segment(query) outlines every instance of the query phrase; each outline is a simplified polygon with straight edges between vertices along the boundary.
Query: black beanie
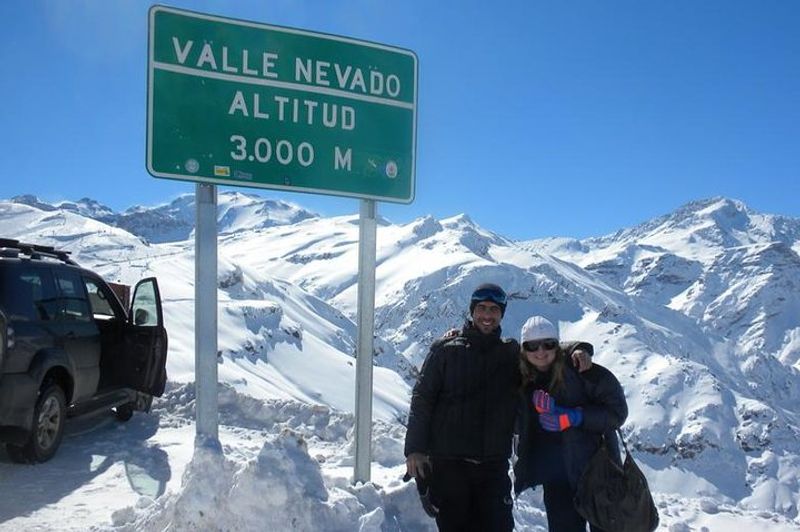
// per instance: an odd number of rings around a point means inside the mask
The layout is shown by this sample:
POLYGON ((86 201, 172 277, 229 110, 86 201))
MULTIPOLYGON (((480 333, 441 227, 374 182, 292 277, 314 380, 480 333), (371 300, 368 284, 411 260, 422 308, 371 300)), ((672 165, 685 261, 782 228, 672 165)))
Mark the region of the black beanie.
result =
POLYGON ((490 283, 484 283, 477 287, 472 294, 469 307, 470 315, 471 317, 478 302, 489 301, 497 304, 501 310, 501 317, 504 316, 507 303, 507 296, 504 290, 498 285, 490 283))

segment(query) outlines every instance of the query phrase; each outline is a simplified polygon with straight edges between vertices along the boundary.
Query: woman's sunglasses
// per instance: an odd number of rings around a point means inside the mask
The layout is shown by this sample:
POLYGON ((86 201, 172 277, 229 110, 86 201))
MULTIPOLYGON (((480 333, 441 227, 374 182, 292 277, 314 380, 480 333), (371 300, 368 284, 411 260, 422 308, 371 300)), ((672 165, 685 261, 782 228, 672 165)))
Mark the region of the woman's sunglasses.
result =
POLYGON ((556 348, 559 344, 558 340, 552 339, 544 339, 546 340, 530 341, 524 342, 522 345, 524 350, 531 352, 535 352, 541 347, 546 350, 552 350, 556 348))

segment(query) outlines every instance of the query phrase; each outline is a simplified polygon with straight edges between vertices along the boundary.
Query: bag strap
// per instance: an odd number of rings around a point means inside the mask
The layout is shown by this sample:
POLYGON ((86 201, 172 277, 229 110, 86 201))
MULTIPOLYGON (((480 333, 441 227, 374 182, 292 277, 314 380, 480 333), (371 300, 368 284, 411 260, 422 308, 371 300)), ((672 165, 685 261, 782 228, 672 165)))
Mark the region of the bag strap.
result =
POLYGON ((625 442, 623 435, 620 428, 616 428, 616 432, 621 443, 626 453, 626 454, 630 454, 626 443, 625 442))

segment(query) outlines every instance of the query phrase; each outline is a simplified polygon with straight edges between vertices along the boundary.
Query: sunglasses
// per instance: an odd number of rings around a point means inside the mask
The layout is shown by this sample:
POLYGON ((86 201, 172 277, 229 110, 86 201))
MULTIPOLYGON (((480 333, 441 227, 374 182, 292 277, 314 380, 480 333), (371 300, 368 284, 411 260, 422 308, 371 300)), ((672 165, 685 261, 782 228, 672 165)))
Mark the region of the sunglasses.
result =
POLYGON ((554 339, 543 339, 545 340, 530 341, 524 342, 522 345, 524 350, 531 352, 535 352, 541 347, 545 350, 552 350, 559 346, 559 342, 554 339))
POLYGON ((505 305, 507 302, 507 297, 505 293, 496 290, 490 289, 482 289, 477 291, 472 295, 471 300, 474 302, 486 301, 490 301, 495 303, 499 305, 505 305))

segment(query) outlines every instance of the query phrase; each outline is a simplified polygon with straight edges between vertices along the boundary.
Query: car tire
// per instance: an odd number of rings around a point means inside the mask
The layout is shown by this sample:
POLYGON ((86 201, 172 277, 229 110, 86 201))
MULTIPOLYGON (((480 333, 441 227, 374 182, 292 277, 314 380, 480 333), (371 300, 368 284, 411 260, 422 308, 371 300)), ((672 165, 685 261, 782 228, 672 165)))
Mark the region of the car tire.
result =
POLYGON ((40 463, 51 459, 55 454, 62 440, 66 416, 66 400, 62 388, 57 384, 50 382, 42 387, 34 409, 33 429, 27 442, 19 446, 7 444, 7 451, 10 458, 17 463, 40 463))
POLYGON ((117 420, 122 422, 126 422, 131 419, 133 415, 135 407, 135 403, 131 402, 117 406, 114 410, 115 416, 117 420))
POLYGON ((140 393, 135 403, 135 410, 145 412, 150 412, 152 406, 153 400, 153 396, 148 394, 140 393))

